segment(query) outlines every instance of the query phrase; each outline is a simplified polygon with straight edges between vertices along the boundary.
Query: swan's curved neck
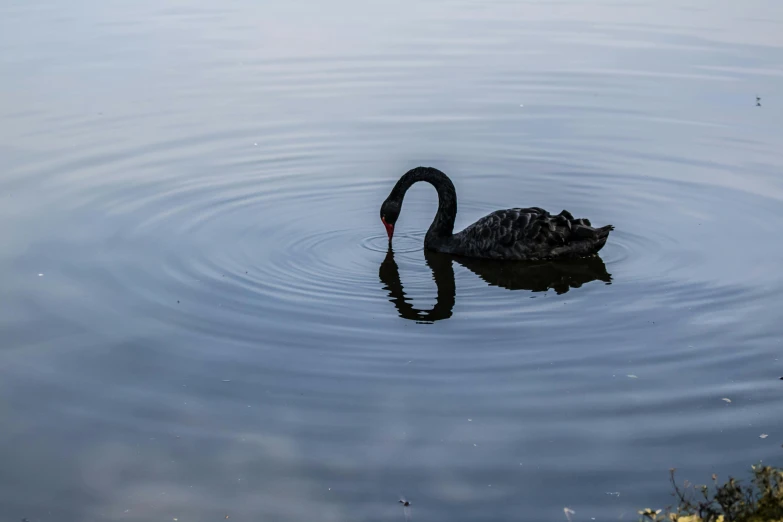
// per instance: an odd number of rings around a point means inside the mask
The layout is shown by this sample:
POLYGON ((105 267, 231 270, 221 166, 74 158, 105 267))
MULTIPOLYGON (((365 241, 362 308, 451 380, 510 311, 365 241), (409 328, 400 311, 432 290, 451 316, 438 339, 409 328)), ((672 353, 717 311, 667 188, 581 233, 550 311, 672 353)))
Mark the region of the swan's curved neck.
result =
POLYGON ((457 201, 455 188, 450 179, 442 172, 437 169, 429 167, 418 167, 409 171, 401 177, 390 194, 401 202, 408 189, 415 183, 421 181, 427 182, 434 186, 437 191, 439 199, 438 211, 425 237, 425 245, 432 245, 440 240, 448 238, 452 236, 457 210, 457 201))

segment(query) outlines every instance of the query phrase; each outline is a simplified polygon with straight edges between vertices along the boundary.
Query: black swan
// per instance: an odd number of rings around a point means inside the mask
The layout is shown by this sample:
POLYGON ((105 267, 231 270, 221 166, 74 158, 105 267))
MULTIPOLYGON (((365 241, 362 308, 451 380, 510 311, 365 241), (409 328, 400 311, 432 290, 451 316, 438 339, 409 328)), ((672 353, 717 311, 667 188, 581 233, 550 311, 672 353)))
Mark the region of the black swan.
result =
POLYGON ((404 174, 381 206, 380 215, 391 243, 395 225, 400 213, 403 199, 408 189, 416 182, 427 181, 436 188, 439 199, 438 211, 425 236, 424 249, 469 257, 502 260, 524 260, 533 261, 582 257, 594 255, 604 246, 610 232, 615 228, 611 225, 593 229, 588 219, 576 219, 566 210, 555 216, 538 207, 498 210, 480 219, 460 232, 454 234, 453 229, 457 211, 456 193, 453 183, 443 172, 431 167, 417 167, 404 174))

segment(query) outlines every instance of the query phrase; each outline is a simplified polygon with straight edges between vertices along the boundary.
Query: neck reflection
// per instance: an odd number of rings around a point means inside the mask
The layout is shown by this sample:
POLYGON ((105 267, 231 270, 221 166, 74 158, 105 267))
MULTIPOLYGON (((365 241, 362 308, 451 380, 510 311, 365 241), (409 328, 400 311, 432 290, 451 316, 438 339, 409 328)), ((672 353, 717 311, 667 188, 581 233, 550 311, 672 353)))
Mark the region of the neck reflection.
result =
POLYGON ((539 263, 499 261, 466 258, 425 250, 424 254, 426 263, 432 272, 437 291, 436 303, 430 310, 416 309, 404 292, 393 250, 390 247, 379 269, 379 277, 385 289, 388 293, 390 302, 394 303, 400 317, 422 323, 431 323, 452 317, 456 297, 456 288, 452 261, 455 261, 477 275, 490 286, 496 286, 511 290, 524 290, 534 292, 544 292, 552 290, 559 294, 564 294, 570 290, 596 280, 611 284, 611 276, 607 271, 604 263, 599 256, 579 259, 539 263))
POLYGON ((452 317, 456 296, 456 289, 451 257, 445 254, 425 250, 425 260, 432 272, 437 289, 436 303, 431 310, 423 310, 415 308, 406 296, 400 279, 398 266, 394 258, 393 251, 390 247, 379 269, 379 277, 389 295, 390 301, 394 304, 402 318, 424 323, 430 323, 452 317))

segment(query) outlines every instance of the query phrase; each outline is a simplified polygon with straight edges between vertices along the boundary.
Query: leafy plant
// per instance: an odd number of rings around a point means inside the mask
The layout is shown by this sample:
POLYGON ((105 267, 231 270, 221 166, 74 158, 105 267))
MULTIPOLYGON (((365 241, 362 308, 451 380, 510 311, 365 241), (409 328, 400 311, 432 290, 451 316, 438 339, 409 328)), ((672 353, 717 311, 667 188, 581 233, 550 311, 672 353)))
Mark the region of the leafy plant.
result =
POLYGON ((693 486, 686 481, 682 487, 677 485, 674 469, 670 470, 670 477, 678 504, 675 509, 669 508, 665 511, 648 509, 639 511, 642 521, 708 522, 783 522, 783 469, 760 465, 752 467, 753 477, 749 485, 745 485, 731 477, 724 484, 719 484, 716 474, 712 476, 713 486, 693 486))

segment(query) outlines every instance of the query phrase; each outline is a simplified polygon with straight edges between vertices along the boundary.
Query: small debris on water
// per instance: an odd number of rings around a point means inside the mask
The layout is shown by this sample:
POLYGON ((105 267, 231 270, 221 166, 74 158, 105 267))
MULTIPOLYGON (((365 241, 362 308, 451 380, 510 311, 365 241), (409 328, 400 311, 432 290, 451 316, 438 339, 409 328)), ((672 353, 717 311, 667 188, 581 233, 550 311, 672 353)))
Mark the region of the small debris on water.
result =
POLYGON ((768 434, 762 433, 759 437, 762 439, 766 439, 768 436, 768 434))
POLYGON ((231 382, 231 379, 224 379, 221 381, 226 383, 228 382, 231 382))
POLYGON ((728 398, 722 398, 722 402, 723 401, 727 403, 731 403, 732 401, 728 398))
POLYGON ((633 379, 637 379, 638 377, 636 375, 632 374, 628 374, 627 377, 633 379))
POLYGON ((39 273, 38 276, 39 277, 43 277, 44 275, 43 273, 39 273))
POLYGON ((615 496, 619 497, 620 496, 620 492, 606 492, 605 495, 615 496))
POLYGON ((567 507, 563 507, 564 513, 568 521, 571 522, 571 515, 575 514, 575 511, 567 507))
POLYGON ((761 102, 760 104, 761 98, 758 96, 756 96, 756 106, 759 107, 761 106, 761 102))
POLYGON ((472 419, 470 418, 468 418, 468 422, 472 422, 472 419))
POLYGON ((400 497, 399 499, 399 503, 402 504, 405 518, 406 521, 410 521, 411 517, 411 510, 412 512, 411 503, 404 497, 400 497))

